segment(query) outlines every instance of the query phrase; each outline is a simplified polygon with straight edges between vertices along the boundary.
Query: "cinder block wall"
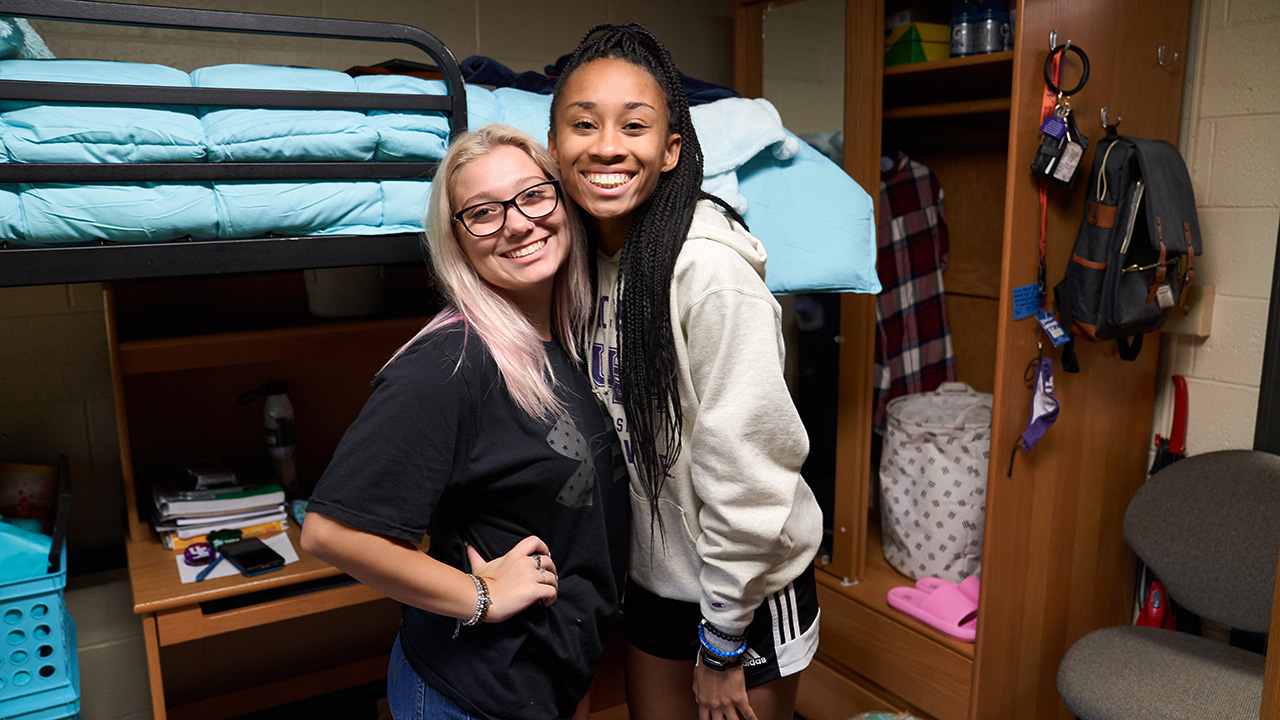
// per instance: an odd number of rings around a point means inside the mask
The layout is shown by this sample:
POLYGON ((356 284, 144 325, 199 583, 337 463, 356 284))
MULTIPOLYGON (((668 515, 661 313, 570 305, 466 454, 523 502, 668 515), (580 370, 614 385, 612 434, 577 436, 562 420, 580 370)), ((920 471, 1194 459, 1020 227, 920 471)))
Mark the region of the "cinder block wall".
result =
POLYGON ((1280 32, 1280 4, 1273 0, 1200 0, 1193 17, 1180 146, 1192 176, 1206 254, 1196 262, 1196 283, 1217 286, 1211 337, 1168 336, 1163 344, 1162 397, 1157 404, 1153 432, 1168 435, 1172 415, 1171 374, 1186 376, 1189 390, 1188 454, 1198 454, 1214 450, 1252 447, 1264 343, 1280 213, 1280 67, 1266 59, 1274 51, 1280 32))

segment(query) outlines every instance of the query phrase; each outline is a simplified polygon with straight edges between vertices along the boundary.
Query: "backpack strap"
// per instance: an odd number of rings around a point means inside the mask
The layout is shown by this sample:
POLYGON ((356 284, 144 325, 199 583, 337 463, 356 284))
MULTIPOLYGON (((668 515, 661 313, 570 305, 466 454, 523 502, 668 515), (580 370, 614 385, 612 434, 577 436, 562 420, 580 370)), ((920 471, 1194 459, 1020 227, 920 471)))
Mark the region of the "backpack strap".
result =
POLYGON ((1167 257, 1167 250, 1160 227, 1160 219, 1157 215, 1157 227, 1159 254, 1156 267, 1156 272, 1153 276, 1149 284, 1149 293, 1146 300, 1148 305, 1155 301, 1158 288, 1164 283, 1167 273, 1166 259, 1167 257))
MULTIPOLYGON (((1194 279, 1194 259, 1196 254, 1193 249, 1185 255, 1187 262, 1187 267, 1182 277, 1181 288, 1178 304, 1179 308, 1185 308, 1186 299, 1188 290, 1194 279)), ((1188 248, 1194 248, 1190 232, 1190 227, 1189 222, 1183 221, 1184 238, 1188 248)))
POLYGON ((1143 334, 1129 336, 1116 339, 1117 346, 1121 359, 1128 361, 1135 361, 1141 350, 1143 343, 1143 334))
POLYGON ((1062 346, 1061 357, 1062 366, 1064 371, 1070 373, 1078 373, 1080 370, 1078 359, 1074 351, 1074 339, 1066 343, 1062 346))

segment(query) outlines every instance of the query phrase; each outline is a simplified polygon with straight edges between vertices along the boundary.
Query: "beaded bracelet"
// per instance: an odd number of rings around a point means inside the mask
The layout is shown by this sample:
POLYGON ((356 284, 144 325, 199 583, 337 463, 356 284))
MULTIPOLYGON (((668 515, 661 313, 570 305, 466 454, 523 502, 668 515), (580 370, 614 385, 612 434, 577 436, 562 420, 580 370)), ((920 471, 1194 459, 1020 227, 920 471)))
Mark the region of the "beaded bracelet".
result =
POLYGON ((731 643, 738 643, 748 638, 745 632, 739 635, 732 635, 722 630, 704 618, 701 621, 701 625, 705 627, 712 635, 731 643))
POLYGON ((737 659, 744 653, 747 648, 747 641, 745 635, 742 638, 739 647, 732 651, 728 652, 723 651, 717 648, 708 641, 705 633, 705 629, 709 624, 705 620, 699 624, 698 631, 699 639, 702 645, 702 649, 716 658, 728 660, 737 659))
POLYGON ((462 626, 471 627, 483 621, 491 604, 491 600, 484 579, 469 573, 467 575, 475 585, 477 593, 476 609, 472 617, 468 620, 457 619, 452 639, 456 639, 462 626))

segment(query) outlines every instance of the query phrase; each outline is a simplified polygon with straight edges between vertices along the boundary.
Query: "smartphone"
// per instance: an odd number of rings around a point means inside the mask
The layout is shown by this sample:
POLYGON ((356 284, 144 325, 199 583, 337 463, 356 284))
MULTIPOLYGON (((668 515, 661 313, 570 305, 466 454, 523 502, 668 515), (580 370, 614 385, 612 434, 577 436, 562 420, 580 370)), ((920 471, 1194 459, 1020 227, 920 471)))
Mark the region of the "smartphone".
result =
POLYGON ((223 544, 217 549, 223 556, 245 576, 253 576, 281 568, 285 563, 285 558, 258 538, 248 538, 223 544))

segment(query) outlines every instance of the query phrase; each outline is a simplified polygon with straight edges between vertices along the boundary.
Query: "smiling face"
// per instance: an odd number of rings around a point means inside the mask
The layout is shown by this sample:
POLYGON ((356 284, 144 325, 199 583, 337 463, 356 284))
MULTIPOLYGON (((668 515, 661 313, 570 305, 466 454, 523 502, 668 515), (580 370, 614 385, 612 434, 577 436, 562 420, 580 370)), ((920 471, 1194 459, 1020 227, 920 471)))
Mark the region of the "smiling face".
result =
POLYGON ((555 100, 554 118, 547 145, 561 170, 563 187, 584 213, 584 221, 591 226, 604 249, 611 254, 620 249, 638 209, 652 194, 662 173, 674 168, 679 158, 681 137, 669 132, 667 103, 658 84, 645 68, 624 60, 606 57, 581 66, 567 79, 555 100))
MULTIPOLYGON (((454 221, 453 231, 464 254, 481 278, 515 303, 539 326, 541 319, 549 316, 555 276, 568 255, 572 237, 563 203, 559 203, 551 214, 532 220, 526 217, 513 205, 506 207, 506 220, 501 230, 485 237, 475 237, 460 222, 454 221)), ((524 151, 516 147, 503 145, 458 169, 453 176, 450 204, 453 212, 481 203, 508 200, 537 184, 546 182, 549 178, 524 151)))

